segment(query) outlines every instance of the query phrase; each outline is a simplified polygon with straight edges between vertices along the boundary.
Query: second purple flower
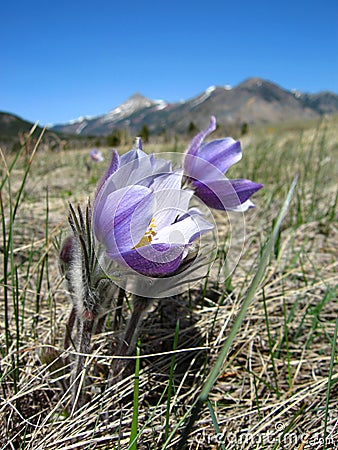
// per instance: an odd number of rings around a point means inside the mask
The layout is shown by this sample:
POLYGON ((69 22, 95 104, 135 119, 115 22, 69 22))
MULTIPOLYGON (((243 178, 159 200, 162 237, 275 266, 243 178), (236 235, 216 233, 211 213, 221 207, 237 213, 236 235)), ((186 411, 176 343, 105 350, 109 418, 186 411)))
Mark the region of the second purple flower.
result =
POLYGON ((250 199, 253 194, 263 187, 263 185, 244 179, 228 179, 224 176, 228 169, 242 158, 242 152, 240 142, 229 137, 215 140, 207 143, 203 142, 206 137, 216 129, 216 118, 213 116, 208 127, 204 130, 197 134, 190 144, 185 156, 184 165, 185 174, 189 182, 189 186, 193 189, 195 194, 209 207, 221 210, 246 211, 249 208, 254 206, 250 199))

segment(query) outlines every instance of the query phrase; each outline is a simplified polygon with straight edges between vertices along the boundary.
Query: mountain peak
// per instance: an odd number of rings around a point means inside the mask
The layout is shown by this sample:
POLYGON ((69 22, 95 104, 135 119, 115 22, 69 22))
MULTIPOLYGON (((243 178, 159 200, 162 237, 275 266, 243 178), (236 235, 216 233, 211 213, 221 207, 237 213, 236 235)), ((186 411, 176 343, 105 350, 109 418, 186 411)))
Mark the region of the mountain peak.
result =
POLYGON ((120 120, 130 115, 139 110, 152 106, 156 103, 148 98, 137 92, 136 92, 121 104, 110 111, 105 115, 103 120, 104 122, 120 120))
POLYGON ((248 78, 242 82, 238 85, 237 84, 237 88, 255 88, 263 86, 261 85, 273 84, 268 81, 258 77, 250 77, 252 78, 248 78))
POLYGON ((131 100, 131 99, 139 101, 151 101, 151 100, 140 93, 138 92, 133 93, 130 97, 129 96, 127 100, 131 100))

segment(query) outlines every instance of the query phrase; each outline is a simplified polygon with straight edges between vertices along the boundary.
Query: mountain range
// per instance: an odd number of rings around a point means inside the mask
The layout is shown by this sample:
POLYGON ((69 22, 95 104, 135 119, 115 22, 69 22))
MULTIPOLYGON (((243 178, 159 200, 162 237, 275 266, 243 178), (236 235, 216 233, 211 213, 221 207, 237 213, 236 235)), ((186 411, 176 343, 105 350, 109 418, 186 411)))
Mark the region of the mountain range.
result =
MULTIPOLYGON (((196 96, 187 100, 171 103, 161 100, 152 100, 138 93, 134 94, 124 102, 107 113, 94 117, 82 117, 63 124, 57 124, 50 127, 45 135, 55 140, 72 138, 89 139, 93 136, 106 136, 112 134, 115 129, 125 129, 133 136, 137 135, 145 124, 152 135, 170 130, 172 134, 185 134, 193 123, 193 130, 204 129, 211 115, 216 115, 218 124, 226 127, 230 125, 240 126, 246 123, 250 125, 255 124, 289 122, 296 120, 315 119, 325 115, 338 114, 338 94, 326 91, 316 94, 310 94, 297 91, 288 91, 269 81, 259 78, 249 78, 233 88, 229 85, 221 86, 212 86, 196 96)), ((9 112, 0 112, 0 143, 9 143, 28 132, 33 124, 9 112)), ((37 127, 36 134, 42 130, 37 127)))
POLYGON ((327 91, 316 94, 302 93, 298 91, 288 91, 269 81, 259 78, 249 78, 233 88, 229 86, 212 86, 193 98, 173 103, 169 103, 163 100, 150 100, 137 92, 124 102, 107 113, 94 117, 81 117, 68 123, 53 125, 52 130, 58 132, 80 135, 110 135, 114 129, 126 129, 134 136, 145 124, 151 133, 159 133, 167 128, 179 133, 185 133, 192 122, 199 130, 205 126, 211 115, 215 115, 219 124, 240 124, 275 123, 301 119, 317 118, 326 114, 338 114, 338 95, 327 91))

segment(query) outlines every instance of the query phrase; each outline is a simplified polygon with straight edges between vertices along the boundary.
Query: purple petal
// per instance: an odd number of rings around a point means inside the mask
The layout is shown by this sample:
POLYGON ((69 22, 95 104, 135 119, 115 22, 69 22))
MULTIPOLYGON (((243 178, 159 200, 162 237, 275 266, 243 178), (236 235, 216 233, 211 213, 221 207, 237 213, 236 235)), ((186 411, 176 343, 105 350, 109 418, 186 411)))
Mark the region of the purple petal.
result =
POLYGON ((202 145, 195 155, 188 154, 185 156, 184 167, 186 176, 202 181, 207 180, 217 179, 228 170, 228 168, 240 160, 242 156, 241 146, 239 141, 235 141, 231 138, 224 138, 226 139, 215 140, 209 143, 202 145))
POLYGON ((119 166, 119 157, 118 153, 116 149, 113 149, 112 154, 112 158, 109 166, 106 172, 101 179, 98 184, 97 190, 96 193, 96 197, 109 177, 118 170, 119 166))
POLYGON ((140 150, 133 150, 120 157, 120 165, 117 171, 111 174, 109 178, 106 180, 97 193, 94 204, 94 209, 99 215, 105 203, 107 197, 112 193, 125 187, 138 184, 147 187, 152 183, 151 170, 150 158, 144 154, 146 156, 139 155, 140 150))
POLYGON ((165 276, 176 271, 180 265, 182 260, 185 246, 166 244, 154 244, 124 252, 120 255, 119 262, 130 267, 139 273, 152 277, 165 276))
POLYGON ((136 149, 137 150, 132 150, 125 154, 121 156, 120 161, 120 169, 116 172, 112 178, 114 183, 118 188, 123 187, 127 185, 142 184, 146 186, 150 185, 144 181, 148 179, 152 174, 152 168, 151 164, 150 157, 140 150, 136 149))
POLYGON ((229 137, 223 139, 215 140, 201 146, 196 156, 198 156, 208 161, 213 165, 219 169, 223 174, 234 164, 238 162, 242 157, 242 153, 241 146, 240 142, 233 139, 229 137))
POLYGON ((107 252, 114 254, 134 247, 141 239, 145 233, 151 220, 154 198, 153 194, 148 188, 141 186, 130 186, 108 194, 100 211, 94 208, 93 221, 94 232, 98 240, 106 246, 107 252))
POLYGON ((208 161, 198 156, 191 155, 187 154, 184 160, 184 173, 191 181, 196 180, 202 181, 213 180, 218 179, 223 176, 223 173, 215 166, 208 161))
POLYGON ((210 120, 209 126, 204 130, 203 130, 194 137, 191 142, 186 153, 191 155, 195 155, 202 143, 206 136, 207 136, 211 133, 216 129, 216 120, 215 116, 212 116, 210 120))
POLYGON ((141 137, 137 137, 135 141, 135 145, 134 148, 136 149, 143 150, 142 141, 141 137))
POLYGON ((241 205, 245 204, 245 209, 251 206, 253 206, 252 203, 246 203, 253 194, 263 187, 263 185, 255 183, 249 180, 240 179, 230 180, 224 178, 208 182, 205 184, 199 181, 194 181, 193 184, 195 188, 195 193, 207 206, 221 210, 242 210, 241 205))
POLYGON ((136 160, 136 161, 144 157, 148 157, 148 155, 144 152, 143 151, 141 146, 141 148, 137 146, 131 150, 122 155, 120 159, 120 165, 122 166, 127 164, 131 162, 136 160))

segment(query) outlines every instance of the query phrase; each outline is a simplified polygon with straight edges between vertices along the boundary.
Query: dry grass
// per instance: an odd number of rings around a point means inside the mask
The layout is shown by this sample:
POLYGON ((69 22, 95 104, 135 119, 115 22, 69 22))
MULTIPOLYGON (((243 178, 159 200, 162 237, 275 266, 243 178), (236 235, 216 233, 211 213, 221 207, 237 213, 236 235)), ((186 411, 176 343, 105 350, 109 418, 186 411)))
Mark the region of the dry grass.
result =
MULTIPOLYGON (((335 156, 338 146, 336 119, 302 133, 282 131, 273 135, 250 135, 243 140, 244 160, 235 170, 242 176, 265 184, 265 188, 255 197, 256 209, 246 213, 246 238, 243 250, 241 239, 236 239, 236 229, 232 230, 232 247, 241 257, 227 284, 217 282, 217 262, 209 279, 179 297, 158 301, 143 324, 141 335, 141 365, 139 395, 139 449, 176 448, 186 415, 201 389, 233 324, 257 265, 257 259, 294 174, 300 173, 298 190, 260 287, 248 311, 218 379, 186 445, 187 449, 322 449, 325 435, 328 448, 338 448, 338 391, 337 352, 332 356, 338 308, 336 295, 337 275, 337 227, 335 212, 335 156), (175 355, 174 386, 168 410, 167 397, 173 355, 175 355), (179 324, 178 349, 172 351, 177 320, 179 324), (165 434, 166 417, 169 417, 170 442, 165 434)), ((86 386, 88 403, 71 416, 64 414, 70 401, 70 393, 62 394, 59 381, 51 376, 52 367, 41 362, 41 349, 50 348, 60 352, 69 306, 58 268, 57 253, 53 244, 67 228, 66 222, 67 200, 83 202, 92 193, 102 166, 95 166, 88 179, 84 163, 86 151, 60 154, 38 154, 27 181, 15 225, 13 261, 17 269, 17 317, 11 296, 9 309, 10 345, 6 350, 5 329, 1 326, 1 449, 59 450, 74 449, 128 449, 133 409, 134 365, 132 360, 125 376, 117 385, 105 389, 105 376, 112 359, 108 343, 115 340, 109 328, 93 338, 94 353, 87 358, 90 383, 86 386), (46 221, 46 186, 49 193, 49 213, 46 221)), ((228 235, 224 216, 216 213, 220 242, 228 235)), ((11 175, 13 193, 18 189, 23 171, 23 163, 11 175)), ((2 195, 4 205, 8 204, 8 192, 4 189, 2 195)), ((13 278, 8 277, 9 292, 14 292, 13 278)), ((0 324, 5 323, 3 307, 0 324)), ((60 374, 62 379, 70 378, 68 374, 60 374)), ((4 289, 0 301, 4 304, 4 289)))

